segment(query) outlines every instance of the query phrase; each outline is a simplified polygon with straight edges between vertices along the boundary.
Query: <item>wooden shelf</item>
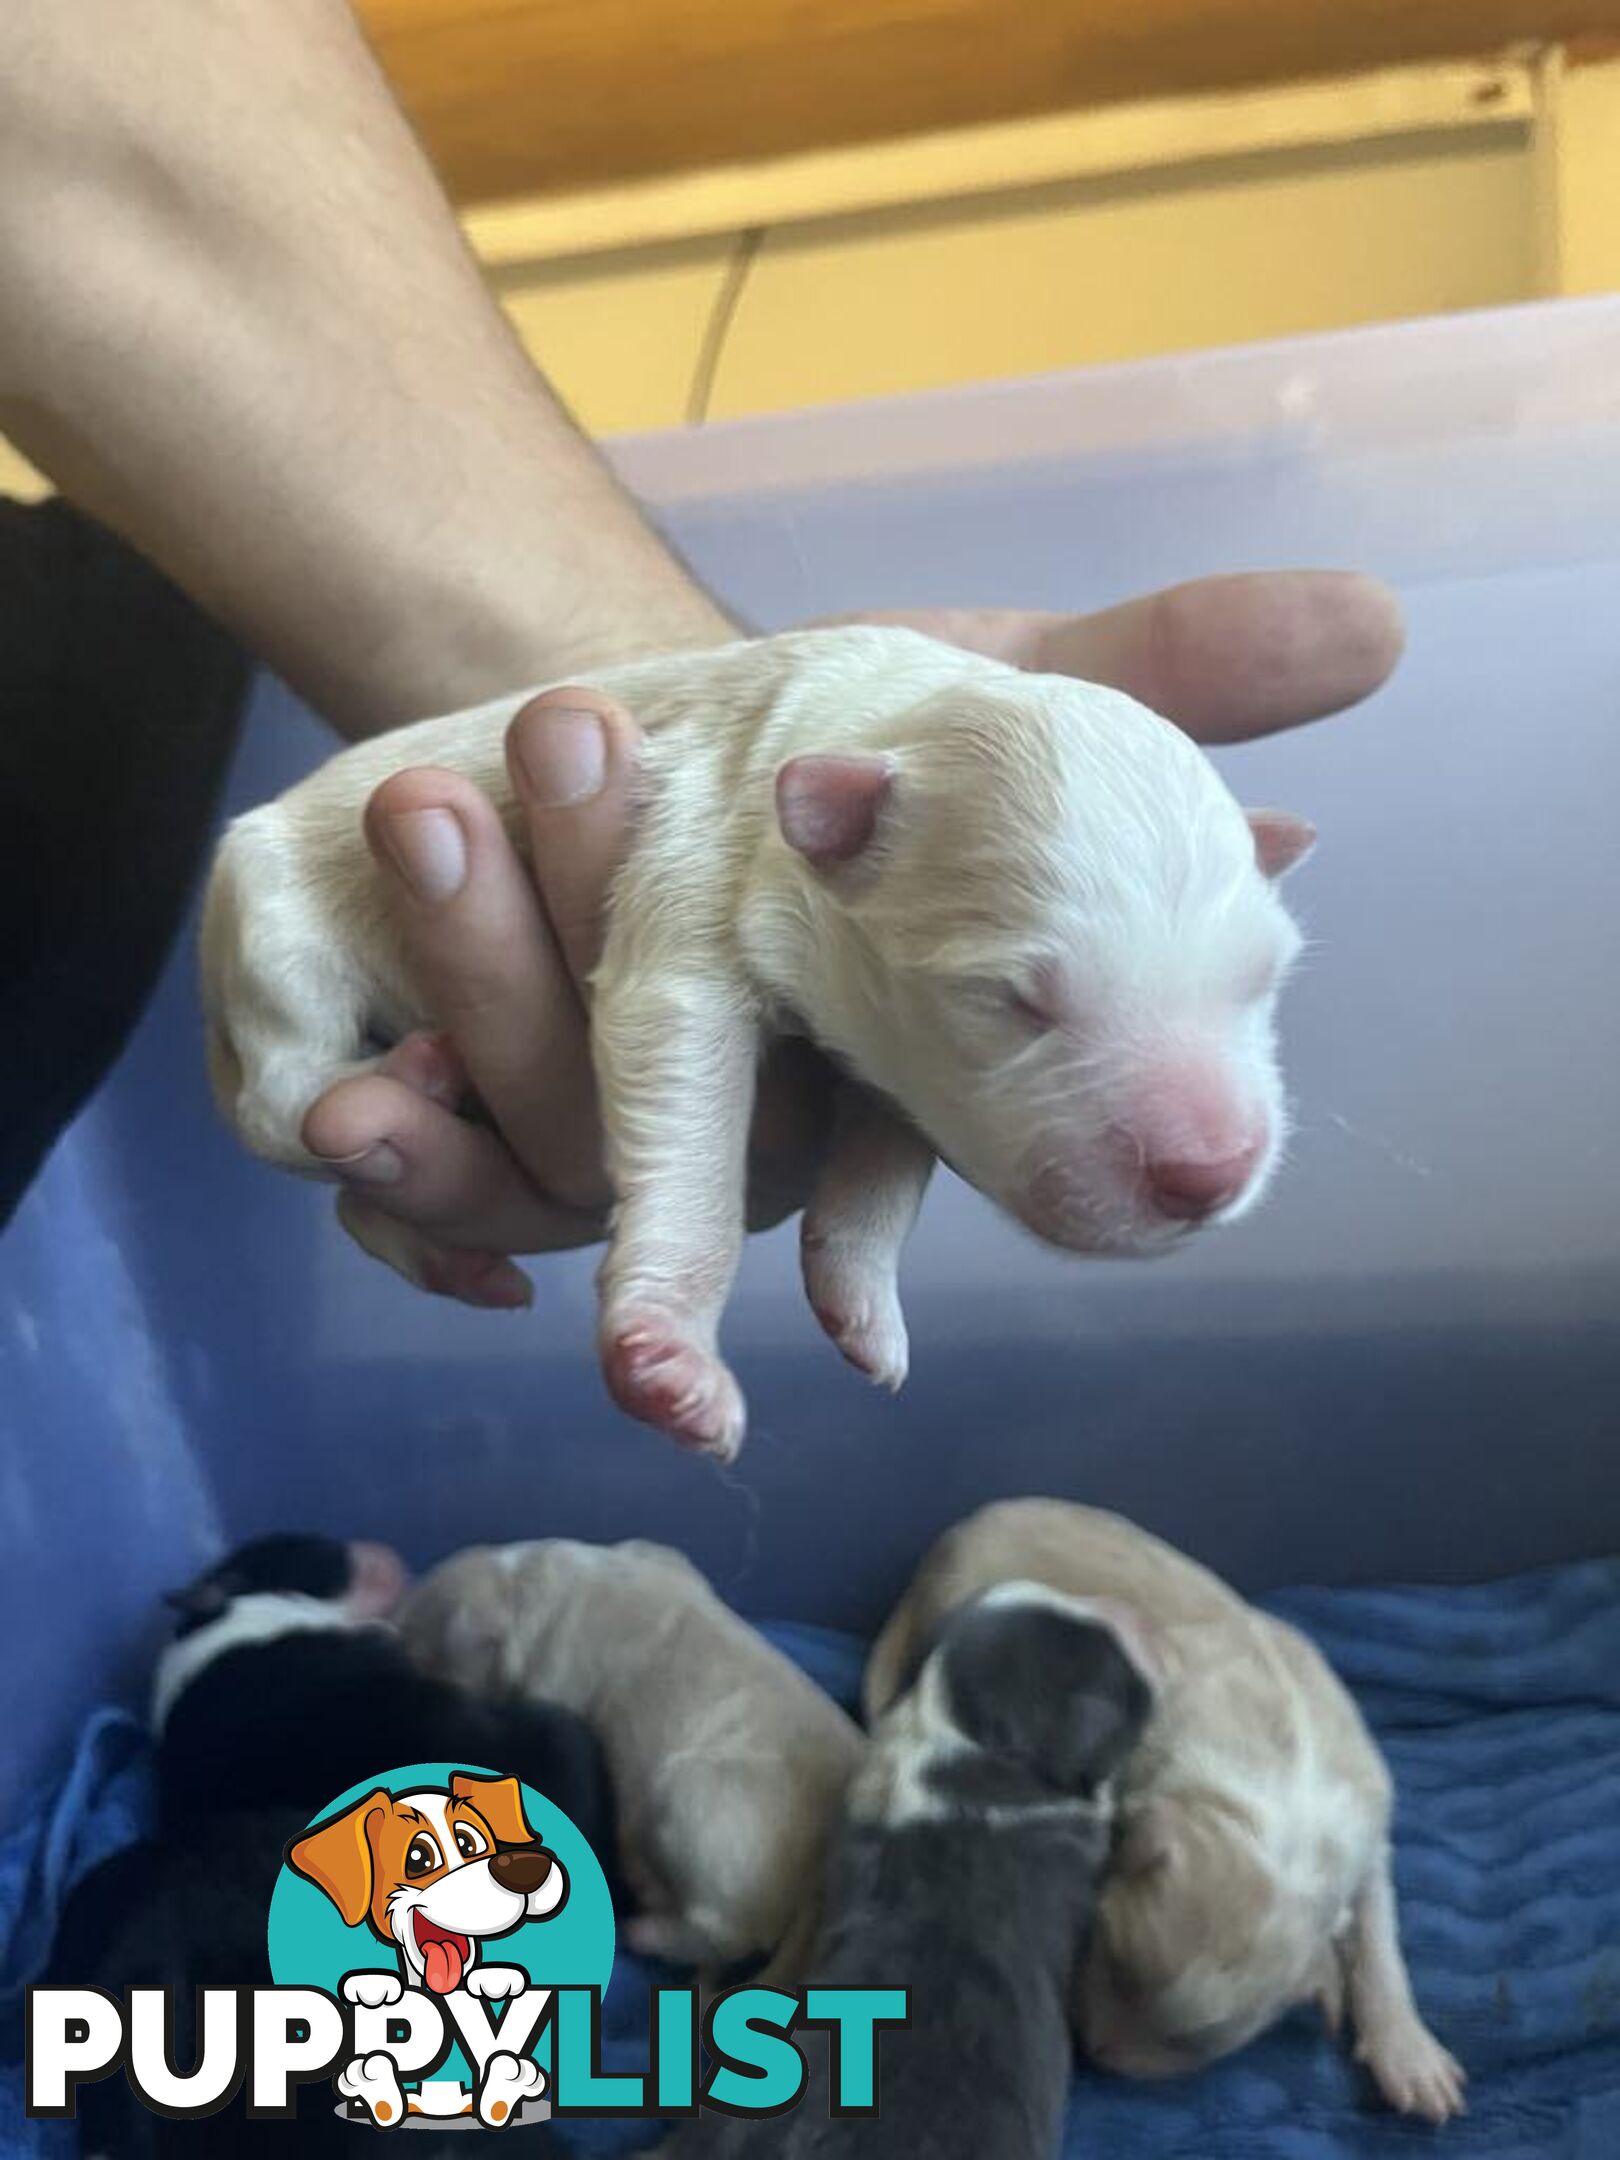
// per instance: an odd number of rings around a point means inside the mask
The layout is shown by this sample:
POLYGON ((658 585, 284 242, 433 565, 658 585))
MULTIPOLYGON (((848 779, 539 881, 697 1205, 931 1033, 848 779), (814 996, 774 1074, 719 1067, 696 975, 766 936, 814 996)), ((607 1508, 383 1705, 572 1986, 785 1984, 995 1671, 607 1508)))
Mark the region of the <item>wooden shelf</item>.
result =
POLYGON ((1620 35, 1620 0, 1112 0, 672 0, 358 0, 381 57, 456 199, 482 203, 1133 98, 1251 85, 1491 50, 1518 42, 1620 35))

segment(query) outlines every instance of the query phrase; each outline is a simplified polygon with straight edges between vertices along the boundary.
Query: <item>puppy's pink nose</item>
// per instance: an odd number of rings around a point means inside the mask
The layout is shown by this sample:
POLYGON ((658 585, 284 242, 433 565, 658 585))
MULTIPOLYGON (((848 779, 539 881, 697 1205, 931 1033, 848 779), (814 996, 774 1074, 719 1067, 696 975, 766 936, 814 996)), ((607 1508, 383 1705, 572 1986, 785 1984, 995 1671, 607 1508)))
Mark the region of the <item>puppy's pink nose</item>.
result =
POLYGON ((1160 1212, 1174 1220, 1202 1221, 1234 1202, 1247 1187, 1260 1161, 1261 1142, 1254 1141, 1232 1154, 1213 1160, 1149 1160, 1143 1170, 1154 1203, 1160 1212))

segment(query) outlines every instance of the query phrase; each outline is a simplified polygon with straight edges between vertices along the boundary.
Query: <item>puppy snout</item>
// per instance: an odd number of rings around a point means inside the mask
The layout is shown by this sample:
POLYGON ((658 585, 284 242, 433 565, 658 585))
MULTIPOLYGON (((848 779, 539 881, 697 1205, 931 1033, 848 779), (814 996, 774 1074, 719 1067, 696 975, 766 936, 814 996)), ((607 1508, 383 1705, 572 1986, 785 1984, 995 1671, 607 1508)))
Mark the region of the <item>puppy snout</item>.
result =
POLYGON ((1227 1060, 1211 1055, 1168 1061, 1137 1086, 1113 1135, 1121 1170, 1134 1175, 1140 1202, 1163 1222, 1194 1225, 1219 1215, 1245 1197, 1263 1172, 1272 1141, 1271 1116, 1227 1060))
POLYGON ((552 1856, 540 1849, 520 1849, 496 1852, 489 1862, 491 1875, 501 1887, 523 1897, 529 1896, 544 1883, 552 1868, 552 1856))
POLYGON ((1142 1171, 1155 1208, 1174 1221, 1200 1222, 1220 1212, 1241 1197, 1258 1169, 1263 1151, 1261 1140, 1253 1139, 1232 1152, 1210 1159, 1186 1158, 1147 1159, 1142 1171))

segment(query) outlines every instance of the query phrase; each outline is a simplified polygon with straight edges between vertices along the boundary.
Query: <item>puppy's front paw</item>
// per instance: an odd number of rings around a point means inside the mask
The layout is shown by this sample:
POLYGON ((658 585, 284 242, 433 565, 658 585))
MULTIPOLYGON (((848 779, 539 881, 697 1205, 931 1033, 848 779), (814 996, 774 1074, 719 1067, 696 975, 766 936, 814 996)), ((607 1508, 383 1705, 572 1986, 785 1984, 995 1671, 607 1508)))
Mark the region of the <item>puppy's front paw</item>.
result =
POLYGON ((480 1999, 491 2000, 514 1997, 524 1992, 528 1984, 528 1975, 520 1968, 481 1964, 472 1968, 465 1976, 463 1986, 467 1993, 480 1999))
POLYGON ((524 2101, 543 2092, 545 2085, 544 2071, 531 2057, 520 2058, 509 2052, 497 2052, 490 2057, 479 2090, 476 2110, 480 2120, 488 2127, 501 2128, 520 2110, 524 2101))
POLYGON ((1365 2063, 1388 2104, 1402 2114, 1414 2115, 1437 2125, 1465 2112, 1466 2073, 1414 2014, 1385 2022, 1362 2034, 1356 2050, 1357 2059, 1365 2063))
POLYGON ((612 1399, 629 1415, 668 1434, 684 1446, 730 1463, 741 1448, 746 1421, 741 1392, 719 1357, 686 1335, 672 1316, 654 1311, 608 1312, 603 1323, 603 1368, 612 1399))
POLYGON ((404 1992, 402 1981, 396 1973, 380 1972, 355 1972, 344 1976, 341 1989, 344 1999, 354 2004, 373 2009, 391 2005, 401 2000, 404 1992))
POLYGON ((358 2101, 365 2106, 374 2124, 380 2128, 395 2128, 405 2117, 405 2103, 392 2058, 384 2052, 378 2051, 348 2064, 339 2075, 336 2088, 343 2097, 358 2101))

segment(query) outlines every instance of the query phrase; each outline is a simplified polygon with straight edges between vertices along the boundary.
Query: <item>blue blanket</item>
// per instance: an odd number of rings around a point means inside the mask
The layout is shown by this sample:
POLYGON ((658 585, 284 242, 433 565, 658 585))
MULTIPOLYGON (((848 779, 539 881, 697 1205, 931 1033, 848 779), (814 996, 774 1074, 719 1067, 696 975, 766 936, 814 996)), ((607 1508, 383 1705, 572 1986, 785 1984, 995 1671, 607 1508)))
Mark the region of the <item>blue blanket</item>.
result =
MULTIPOLYGON (((1310 1633, 1354 1689, 1389 1757, 1400 1794, 1398 1861, 1404 1931, 1419 1997, 1433 2026, 1470 2069, 1470 2115, 1439 2133, 1389 2118, 1311 2016, 1299 2015, 1233 2060, 1182 2084, 1147 2088, 1082 2075, 1073 2089, 1067 2150, 1077 2160, 1370 2160, 1417 2151, 1435 2139, 1449 2160, 1610 2160, 1620 2157, 1620 1561, 1580 1565, 1478 1589, 1299 1592, 1274 1600, 1274 1608, 1310 1633)), ((37 1959, 53 1906, 82 1867, 139 1826, 142 1802, 125 1728, 100 1724, 57 1802, 0 1847, 0 2037, 7 1998, 37 1959)), ((623 1958, 604 2015, 604 2067, 632 2070, 645 2065, 646 1970, 623 1958)), ((837 1697, 853 1699, 861 1660, 858 1644, 810 1629, 767 1631, 837 1697)), ((18 2073, 0 2068, 0 2152, 42 2160, 73 2152, 67 2125, 23 2125, 18 2073)), ((624 2153, 650 2141, 646 2125, 570 2126, 582 2153, 624 2153)))

